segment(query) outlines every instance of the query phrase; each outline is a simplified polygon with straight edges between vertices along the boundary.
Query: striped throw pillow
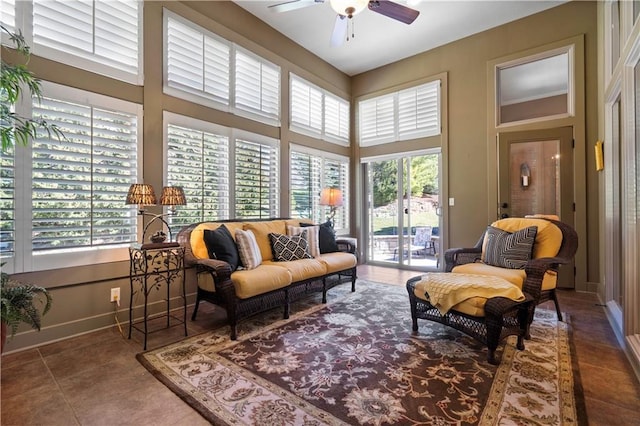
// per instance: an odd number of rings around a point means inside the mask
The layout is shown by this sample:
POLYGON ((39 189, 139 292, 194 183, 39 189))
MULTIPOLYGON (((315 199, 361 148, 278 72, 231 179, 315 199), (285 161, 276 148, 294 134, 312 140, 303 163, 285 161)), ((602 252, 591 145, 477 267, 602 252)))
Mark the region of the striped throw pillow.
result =
POLYGON ((320 225, 315 225, 313 226, 299 227, 291 226, 287 226, 287 234, 290 236, 296 236, 300 235, 304 232, 306 232, 306 238, 308 243, 309 251, 312 257, 316 258, 316 257, 320 256, 319 237, 319 233, 320 225))
POLYGON ((249 230, 246 231, 239 229, 235 231, 236 242, 241 261, 245 269, 256 269, 262 262, 262 256, 254 234, 249 230))
POLYGON ((508 232, 501 229, 490 226, 487 229, 486 242, 484 256, 484 263, 494 266, 512 269, 523 269, 528 261, 532 258, 533 247, 537 233, 537 226, 527 227, 513 233, 508 232))

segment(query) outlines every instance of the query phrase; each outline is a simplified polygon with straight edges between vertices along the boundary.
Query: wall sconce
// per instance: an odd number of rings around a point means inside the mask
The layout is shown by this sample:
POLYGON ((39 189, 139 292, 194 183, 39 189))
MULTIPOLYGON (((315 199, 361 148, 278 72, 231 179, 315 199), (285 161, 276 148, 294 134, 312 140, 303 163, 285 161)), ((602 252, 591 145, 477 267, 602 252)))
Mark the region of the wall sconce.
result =
POLYGON ((343 196, 342 192, 339 188, 331 187, 322 189, 320 196, 320 200, 319 204, 325 206, 330 206, 330 211, 328 219, 332 226, 334 225, 334 221, 337 208, 338 207, 343 205, 343 196))
MULTIPOLYGON (((182 187, 165 186, 163 188, 160 200, 160 204, 169 206, 167 213, 153 215, 145 211, 145 206, 156 205, 157 201, 153 187, 148 184, 132 184, 129 189, 126 200, 126 204, 138 204, 139 208, 138 215, 145 216, 151 216, 152 218, 143 229, 142 242, 144 243, 146 233, 149 227, 154 221, 159 220, 163 222, 166 226, 169 233, 169 241, 173 240, 169 223, 162 217, 175 214, 177 205, 186 205, 186 198, 182 187)), ((150 238, 152 243, 163 243, 166 239, 166 235, 162 230, 153 234, 150 238)))
POLYGON ((527 188, 530 185, 531 181, 531 172, 529 167, 527 163, 526 162, 521 164, 520 169, 520 173, 521 185, 523 188, 527 188))

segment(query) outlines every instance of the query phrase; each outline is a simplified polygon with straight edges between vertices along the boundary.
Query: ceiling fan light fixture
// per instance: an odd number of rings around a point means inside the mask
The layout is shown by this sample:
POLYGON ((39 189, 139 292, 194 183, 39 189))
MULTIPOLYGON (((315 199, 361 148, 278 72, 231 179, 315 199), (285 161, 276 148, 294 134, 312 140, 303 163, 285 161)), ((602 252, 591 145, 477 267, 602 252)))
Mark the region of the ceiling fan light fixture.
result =
POLYGON ((370 0, 330 0, 330 4, 334 11, 339 14, 351 18, 366 8, 370 0))

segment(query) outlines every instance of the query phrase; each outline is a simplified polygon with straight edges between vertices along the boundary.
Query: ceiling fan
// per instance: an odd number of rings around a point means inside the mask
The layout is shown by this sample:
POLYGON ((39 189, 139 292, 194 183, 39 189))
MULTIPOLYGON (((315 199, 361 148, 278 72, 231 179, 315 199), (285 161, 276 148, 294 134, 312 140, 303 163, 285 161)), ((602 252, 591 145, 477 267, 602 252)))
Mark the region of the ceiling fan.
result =
MULTIPOLYGON (((372 11, 406 24, 411 24, 418 16, 420 12, 411 8, 389 0, 328 0, 331 6, 337 14, 336 20, 331 38, 331 46, 339 46, 346 38, 348 41, 348 24, 349 20, 366 8, 372 11)), ((286 12, 322 3, 326 0, 289 0, 284 2, 268 6, 269 9, 274 12, 286 12)))

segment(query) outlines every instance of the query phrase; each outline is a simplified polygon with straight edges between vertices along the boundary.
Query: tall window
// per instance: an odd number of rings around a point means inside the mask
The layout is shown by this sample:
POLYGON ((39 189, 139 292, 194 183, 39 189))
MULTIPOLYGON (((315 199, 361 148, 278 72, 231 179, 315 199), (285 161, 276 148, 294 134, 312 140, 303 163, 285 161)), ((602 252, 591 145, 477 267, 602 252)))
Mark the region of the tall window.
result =
POLYGON ((441 133, 440 118, 440 80, 431 82, 385 95, 363 100, 358 103, 359 131, 359 142, 361 146, 368 146, 391 142, 438 135, 441 133))
POLYGON ((93 249, 121 246, 137 240, 137 222, 135 208, 124 204, 129 185, 138 181, 138 128, 141 108, 134 104, 50 83, 44 83, 42 101, 33 100, 32 111, 33 116, 58 126, 66 137, 61 141, 41 131, 29 147, 19 148, 19 157, 3 156, 2 187, 2 207, 8 209, 2 216, 3 243, 0 247, 2 256, 11 258, 15 272, 44 269, 115 260, 103 250, 101 254, 93 249), (58 254, 68 254, 63 258, 56 258, 58 254), (20 182, 15 176, 20 170, 20 182), (74 256, 68 257, 69 251, 74 251, 74 256))
POLYGON ((279 212, 279 157, 279 147, 273 144, 249 140, 249 138, 236 138, 235 143, 235 206, 236 218, 264 218, 277 217, 279 212))
POLYGON ((279 216, 279 145, 277 140, 251 133, 218 125, 171 113, 165 112, 165 117, 167 172, 166 185, 183 186, 187 200, 187 205, 178 207, 177 215, 170 217, 171 230, 176 231, 187 224, 203 221, 232 218, 264 218, 279 216))
POLYGON ((349 102, 326 91, 293 74, 290 74, 290 113, 291 119, 290 128, 295 131, 324 139, 328 141, 349 146, 349 117, 350 111, 349 102))
POLYGON ((164 92, 169 94, 273 125, 279 125, 280 111, 280 67, 197 25, 163 8, 165 28, 164 92))
POLYGON ((141 61, 139 47, 142 43, 141 28, 143 2, 132 0, 112 0, 108 1, 94 0, 72 1, 36 0, 14 1, 1 0, 2 23, 10 30, 21 30, 28 44, 32 46, 35 54, 49 59, 136 84, 142 84, 141 61))
POLYGON ((344 205, 338 208, 335 219, 335 229, 347 233, 349 229, 349 158, 311 149, 292 145, 291 152, 291 217, 309 218, 318 223, 327 219, 327 207, 319 205, 321 188, 334 187, 341 189, 343 193, 344 205))
POLYGON ((173 186, 179 186, 183 187, 187 201, 187 206, 180 206, 178 215, 170 217, 170 223, 173 231, 177 231, 182 227, 192 223, 208 220, 227 219, 229 214, 229 137, 208 123, 187 127, 170 123, 180 121, 173 115, 168 119, 167 132, 167 184, 173 186))

